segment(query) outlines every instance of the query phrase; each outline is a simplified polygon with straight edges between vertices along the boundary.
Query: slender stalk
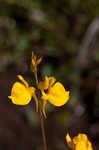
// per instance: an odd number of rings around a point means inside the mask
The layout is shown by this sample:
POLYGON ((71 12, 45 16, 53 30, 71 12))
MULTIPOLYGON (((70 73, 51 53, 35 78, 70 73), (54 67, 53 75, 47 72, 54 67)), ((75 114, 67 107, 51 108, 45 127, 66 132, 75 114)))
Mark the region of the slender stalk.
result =
POLYGON ((41 127, 43 140, 44 150, 47 150, 46 138, 45 134, 44 123, 42 112, 41 108, 41 104, 39 102, 39 109, 40 117, 41 127))
MULTIPOLYGON (((41 126, 42 136, 43 140, 44 150, 47 150, 46 138, 45 134, 44 123, 42 112, 42 108, 40 98, 40 96, 38 92, 38 97, 39 103, 38 101, 39 105, 39 109, 40 119, 41 126)), ((39 90, 38 87, 38 79, 37 72, 38 71, 34 72, 34 74, 36 82, 37 89, 39 90)))
POLYGON ((37 72, 38 71, 34 72, 34 74, 36 82, 37 90, 38 88, 38 81, 37 72))

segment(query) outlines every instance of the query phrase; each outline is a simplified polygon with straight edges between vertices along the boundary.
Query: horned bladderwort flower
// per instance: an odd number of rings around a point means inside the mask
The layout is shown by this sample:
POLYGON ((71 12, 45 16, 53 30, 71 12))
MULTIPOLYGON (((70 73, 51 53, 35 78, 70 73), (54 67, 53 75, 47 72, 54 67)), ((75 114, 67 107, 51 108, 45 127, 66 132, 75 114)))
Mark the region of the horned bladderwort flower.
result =
POLYGON ((27 105, 31 100, 32 98, 32 96, 36 103, 36 109, 38 112, 38 100, 36 95, 35 92, 36 89, 34 87, 30 87, 28 84, 21 75, 16 76, 21 80, 22 83, 18 82, 15 82, 12 87, 11 94, 12 95, 7 97, 10 99, 11 99, 13 104, 20 105, 27 105))
POLYGON ((86 134, 82 134, 80 133, 72 139, 71 138, 68 133, 66 136, 66 141, 70 149, 75 150, 93 150, 91 142, 89 141, 86 134))
POLYGON ((38 112, 38 104, 40 100, 42 104, 42 112, 46 118, 45 107, 47 100, 52 104, 55 106, 61 106, 65 104, 68 101, 69 97, 69 91, 66 91, 63 85, 59 82, 54 82, 57 80, 53 77, 45 77, 44 81, 38 82, 37 73, 37 69, 38 63, 39 65, 42 60, 42 58, 41 56, 38 60, 36 57, 34 54, 35 53, 32 53, 31 68, 31 69, 34 74, 36 81, 36 88, 32 86, 30 87, 29 85, 24 79, 21 75, 18 75, 18 77, 21 81, 23 83, 17 82, 15 82, 12 87, 11 94, 11 96, 8 96, 12 101, 14 104, 19 105, 25 105, 29 103, 33 97, 36 103, 36 109, 38 112), (40 93, 38 96, 38 91, 42 91, 40 93))
POLYGON ((61 106, 63 105, 68 101, 69 97, 69 91, 66 91, 63 85, 59 82, 56 82, 55 84, 56 79, 53 77, 48 77, 46 76, 44 80, 44 81, 39 82, 38 86, 40 89, 42 94, 41 98, 43 101, 43 112, 44 116, 46 116, 45 111, 45 105, 47 101, 47 100, 52 104, 55 106, 61 106))
MULTIPOLYGON (((46 118, 45 109, 45 105, 47 101, 47 100, 52 104, 56 106, 61 106, 63 105, 68 101, 69 97, 69 92, 65 90, 64 86, 59 82, 54 83, 56 82, 54 81, 57 80, 53 77, 48 77, 46 76, 44 81, 39 82, 38 86, 41 91, 42 95, 41 94, 41 98, 43 105, 43 113, 46 118), (44 91, 47 90, 46 92, 44 91)), ((27 105, 31 100, 32 98, 32 96, 36 103, 36 109, 38 112, 38 98, 36 94, 36 88, 32 86, 30 87, 28 84, 21 75, 16 76, 21 80, 22 83, 18 82, 15 82, 12 87, 11 94, 12 95, 7 97, 11 99, 13 104, 20 105, 27 105)))

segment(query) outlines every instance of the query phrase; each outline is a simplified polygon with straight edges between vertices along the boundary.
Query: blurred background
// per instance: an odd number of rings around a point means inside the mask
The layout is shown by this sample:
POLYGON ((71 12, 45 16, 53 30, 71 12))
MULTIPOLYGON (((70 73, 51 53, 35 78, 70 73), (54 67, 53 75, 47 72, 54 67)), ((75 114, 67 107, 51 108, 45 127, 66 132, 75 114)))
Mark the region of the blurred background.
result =
POLYGON ((99 150, 99 78, 99 0, 27 0, 4 0, 0 2, 0 72, 0 150, 43 150, 41 131, 39 118, 39 114, 35 112, 35 103, 33 99, 29 105, 20 107, 12 104, 8 97, 11 93, 11 88, 13 84, 17 79, 16 75, 21 74, 28 81, 30 85, 35 85, 34 77, 30 70, 30 63, 32 50, 39 56, 43 56, 43 60, 39 67, 38 74, 40 80, 44 79, 44 75, 53 76, 64 85, 65 89, 70 91, 70 99, 68 103, 61 107, 55 107, 47 103, 46 109, 47 119, 44 119, 48 149, 49 150, 68 150, 65 140, 65 135, 68 131, 72 137, 75 136, 79 133, 86 133, 93 144, 95 150, 99 150))

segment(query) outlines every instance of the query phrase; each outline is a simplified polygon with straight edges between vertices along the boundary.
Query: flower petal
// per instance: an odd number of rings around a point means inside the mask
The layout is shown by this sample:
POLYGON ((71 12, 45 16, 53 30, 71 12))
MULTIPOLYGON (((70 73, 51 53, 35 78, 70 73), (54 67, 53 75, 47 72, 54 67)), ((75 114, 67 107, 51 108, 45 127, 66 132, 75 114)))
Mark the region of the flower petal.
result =
POLYGON ((40 90, 44 90, 48 89, 49 85, 49 78, 46 76, 44 80, 44 81, 39 82, 39 85, 38 86, 40 90))
POLYGON ((27 80, 26 82, 23 77, 21 75, 17 75, 18 78, 23 82, 26 87, 29 87, 28 82, 27 84, 27 80))
POLYGON ((19 82, 15 82, 12 87, 11 94, 12 95, 8 97, 13 101, 11 102, 17 105, 25 105, 29 103, 31 101, 32 95, 30 91, 29 89, 28 91, 28 88, 24 86, 24 85, 19 82))
POLYGON ((56 79, 53 77, 49 77, 49 88, 55 83, 56 79))
POLYGON ((71 138, 69 134, 67 134, 66 137, 66 141, 68 145, 72 150, 73 147, 73 143, 71 138))
POLYGON ((69 97, 69 91, 66 91, 63 85, 59 82, 58 82, 53 86, 51 87, 46 95, 48 96, 48 101, 52 104, 56 106, 62 106, 63 105, 68 101, 69 97))
POLYGON ((73 139, 72 141, 68 133, 67 135, 66 135, 66 140, 69 147, 73 150, 93 150, 91 142, 89 141, 86 134, 79 134, 73 138, 73 139))

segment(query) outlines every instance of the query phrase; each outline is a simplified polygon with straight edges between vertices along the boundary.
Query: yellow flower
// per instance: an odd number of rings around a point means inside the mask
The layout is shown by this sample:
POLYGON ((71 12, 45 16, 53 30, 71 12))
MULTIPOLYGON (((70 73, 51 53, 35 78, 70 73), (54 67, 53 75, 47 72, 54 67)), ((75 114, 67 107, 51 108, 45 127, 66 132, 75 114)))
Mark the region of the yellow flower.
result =
POLYGON ((36 103, 36 108, 38 112, 38 100, 35 93, 35 88, 33 87, 29 87, 28 83, 27 83, 21 75, 18 75, 18 77, 22 82, 23 83, 17 82, 16 82, 13 84, 11 92, 11 96, 8 96, 9 99, 11 99, 13 104, 20 105, 27 105, 31 100, 33 95, 33 97, 36 103))
POLYGON ((47 100, 52 104, 56 106, 61 106, 65 104, 68 100, 69 98, 69 91, 66 91, 63 85, 59 82, 56 82, 55 84, 56 79, 53 77, 48 77, 46 76, 44 81, 40 82, 39 83, 39 87, 41 91, 42 95, 43 105, 43 110, 44 116, 46 116, 45 111, 45 105, 47 100), (47 90, 46 92, 44 91, 47 90))
MULTIPOLYGON (((40 82, 39 81, 38 88, 40 89, 41 93, 41 98, 43 110, 42 110, 45 117, 46 117, 45 108, 45 107, 47 100, 52 104, 56 106, 61 106, 63 105, 68 101, 69 97, 69 92, 65 90, 64 86, 59 82, 56 82, 55 84, 56 79, 53 77, 48 77, 46 76, 44 81, 40 82)), ((36 109, 38 112, 38 99, 36 95, 36 89, 34 87, 30 87, 28 84, 21 75, 18 75, 18 77, 21 81, 23 83, 17 82, 15 82, 12 87, 11 94, 12 95, 7 97, 10 99, 11 99, 13 104, 20 105, 26 105, 31 101, 32 97, 33 97, 36 103, 36 109)))
POLYGON ((68 133, 66 136, 66 141, 70 149, 75 150, 93 150, 91 142, 89 141, 86 134, 80 134, 79 132, 78 136, 75 136, 72 140, 68 133))
POLYGON ((37 72, 37 66, 41 63, 42 59, 42 58, 41 56, 38 60, 35 54, 34 56, 34 52, 32 52, 32 57, 31 64, 31 68, 32 72, 35 72, 33 73, 37 72))

